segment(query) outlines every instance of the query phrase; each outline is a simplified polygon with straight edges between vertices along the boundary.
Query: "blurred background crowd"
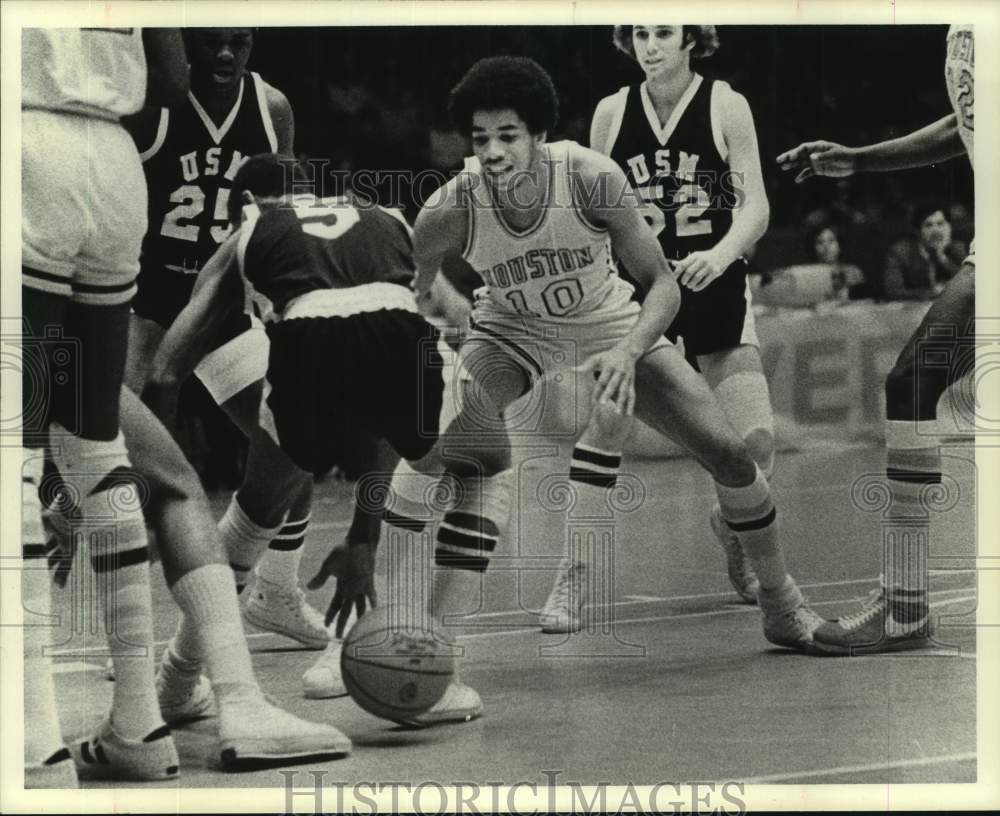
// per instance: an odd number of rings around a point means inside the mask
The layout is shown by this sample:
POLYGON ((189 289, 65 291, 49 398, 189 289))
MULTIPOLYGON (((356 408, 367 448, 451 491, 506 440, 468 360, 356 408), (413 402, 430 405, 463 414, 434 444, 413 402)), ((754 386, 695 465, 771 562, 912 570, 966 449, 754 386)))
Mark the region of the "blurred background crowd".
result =
MULTIPOLYGON (((748 98, 755 118, 771 212, 771 226, 751 260, 757 308, 799 308, 854 301, 930 300, 958 269, 973 233, 973 173, 964 159, 918 170, 795 184, 791 175, 779 173, 773 157, 801 141, 823 138, 854 146, 903 135, 950 112, 943 75, 946 26, 719 26, 720 50, 708 60, 696 62, 696 71, 725 80, 748 98)), ((404 181, 380 191, 380 203, 399 206, 410 220, 436 185, 425 171, 442 174, 459 168, 469 148, 451 126, 446 112, 447 94, 476 59, 490 54, 530 55, 549 71, 560 94, 560 123, 550 139, 570 138, 586 145, 591 115, 598 99, 642 78, 638 66, 611 45, 611 26, 514 26, 412 27, 269 28, 257 30, 250 66, 289 97, 296 118, 296 146, 300 157, 327 162, 330 170, 347 173, 392 171, 424 179, 415 187, 404 181)), ((239 476, 239 436, 220 425, 202 433, 233 438, 233 453, 198 463, 209 485, 224 485, 239 476)))

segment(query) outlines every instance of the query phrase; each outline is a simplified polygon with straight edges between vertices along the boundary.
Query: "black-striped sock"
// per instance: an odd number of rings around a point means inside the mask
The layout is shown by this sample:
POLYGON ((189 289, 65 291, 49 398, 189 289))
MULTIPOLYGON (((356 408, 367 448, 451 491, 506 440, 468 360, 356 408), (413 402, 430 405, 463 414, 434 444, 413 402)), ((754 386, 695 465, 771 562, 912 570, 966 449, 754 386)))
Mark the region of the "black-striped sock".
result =
POLYGON ((776 590, 784 586, 787 572, 778 536, 777 515, 766 478, 758 466, 754 482, 748 485, 737 487, 727 486, 716 482, 716 490, 723 516, 728 526, 737 534, 747 556, 764 590, 776 590))
POLYGON ((509 471, 504 471, 489 477, 468 476, 458 480, 460 487, 456 491, 456 498, 451 509, 445 514, 438 528, 434 562, 441 567, 478 572, 485 572, 509 514, 509 471))
POLYGON ((298 572, 304 548, 305 538, 311 516, 307 515, 298 520, 286 519, 284 524, 270 543, 267 550, 261 558, 257 566, 257 574, 264 580, 289 588, 298 587, 298 572))
POLYGON ((43 764, 64 749, 59 723, 52 672, 51 659, 45 652, 51 641, 52 628, 50 588, 39 505, 38 486, 42 477, 41 451, 24 449, 22 472, 22 604, 24 619, 24 671, 25 763, 29 766, 43 764))
POLYGON ((916 593, 926 595, 929 583, 928 563, 931 514, 926 500, 927 492, 941 487, 941 459, 933 422, 888 421, 887 427, 886 477, 891 499, 884 521, 883 538, 883 584, 894 592, 898 590, 904 598, 916 593))

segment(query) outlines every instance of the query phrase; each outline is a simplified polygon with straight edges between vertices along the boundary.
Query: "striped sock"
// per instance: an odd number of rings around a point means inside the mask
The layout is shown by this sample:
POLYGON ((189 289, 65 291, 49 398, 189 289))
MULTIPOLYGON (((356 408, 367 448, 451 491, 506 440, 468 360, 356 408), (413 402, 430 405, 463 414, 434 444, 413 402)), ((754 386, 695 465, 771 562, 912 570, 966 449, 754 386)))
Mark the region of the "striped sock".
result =
POLYGON ((42 457, 40 451, 23 449, 22 488, 22 604, 24 616, 24 719, 25 723, 24 758, 26 766, 42 765, 52 760, 59 761, 65 748, 61 734, 52 673, 51 659, 45 652, 50 643, 52 626, 50 589, 38 494, 38 486, 42 477, 42 457))
POLYGON ((128 739, 141 739, 162 725, 154 683, 152 616, 146 529, 141 507, 148 489, 144 480, 132 471, 122 433, 111 441, 95 441, 74 436, 56 422, 50 428, 54 463, 62 477, 71 502, 79 509, 81 532, 87 542, 97 590, 98 613, 104 625, 116 676, 112 706, 112 724, 117 732, 128 739))
MULTIPOLYGON (((162 725, 154 683, 153 640, 149 568, 145 526, 141 512, 137 510, 130 519, 123 514, 109 526, 95 529, 88 524, 90 557, 98 588, 98 606, 105 625, 115 673, 112 714, 115 731, 129 739, 140 739, 162 725)), ((85 497, 80 507, 83 519, 88 522, 109 505, 108 491, 102 490, 85 497)))
POLYGON ((764 590, 777 590, 785 584, 787 571, 779 541, 776 512, 767 481, 759 467, 757 467, 755 480, 747 486, 733 487, 715 483, 716 490, 723 517, 730 528, 737 534, 749 560, 764 590))
POLYGON ((502 527, 506 526, 509 512, 508 478, 510 471, 504 471, 498 474, 486 477, 468 476, 457 481, 462 486, 456 492, 457 500, 444 516, 438 528, 434 562, 440 567, 483 573, 486 569, 492 553, 496 547, 502 527))
POLYGON ((427 628, 430 618, 430 596, 431 592, 430 555, 433 545, 430 529, 436 515, 433 498, 441 484, 439 479, 416 471, 404 459, 395 468, 383 511, 383 535, 386 570, 387 605, 407 616, 406 625, 416 629, 427 628))
POLYGON ((311 516, 307 514, 304 518, 296 520, 287 519, 262 556, 256 568, 257 574, 266 581, 291 589, 297 588, 299 568, 304 549, 305 536, 311 516))
POLYGON ((252 521, 242 508, 234 493, 225 513, 218 523, 218 530, 222 544, 234 574, 238 594, 245 588, 250 572, 256 564, 264 550, 282 527, 264 528, 252 521))
POLYGON ((930 530, 930 514, 928 506, 921 498, 924 491, 941 484, 941 459, 933 421, 916 422, 889 420, 887 426, 886 477, 891 499, 883 524, 883 584, 895 594, 899 592, 903 600, 926 599, 929 583, 928 561, 930 530))
POLYGON ((610 531, 614 522, 614 513, 609 500, 609 493, 616 487, 621 461, 621 452, 605 450, 578 442, 573 451, 569 476, 575 499, 568 518, 570 538, 570 560, 574 562, 584 562, 596 565, 607 562, 608 549, 613 543, 613 537, 610 531))

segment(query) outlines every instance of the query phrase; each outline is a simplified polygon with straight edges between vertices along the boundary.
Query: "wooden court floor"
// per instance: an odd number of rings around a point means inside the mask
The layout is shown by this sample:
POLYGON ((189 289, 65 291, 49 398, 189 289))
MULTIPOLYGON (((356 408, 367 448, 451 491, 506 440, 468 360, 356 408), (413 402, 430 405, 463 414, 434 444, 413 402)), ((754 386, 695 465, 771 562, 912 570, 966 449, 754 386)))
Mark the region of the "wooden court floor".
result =
MULTIPOLYGON (((538 506, 537 478, 558 465, 538 459, 521 475, 518 508, 473 612, 455 626, 464 652, 462 675, 484 698, 485 716, 468 724, 406 730, 361 711, 349 698, 313 702, 302 697, 300 677, 317 655, 280 636, 247 629, 256 671, 266 693, 296 714, 333 723, 353 738, 354 752, 347 759, 306 763, 299 770, 326 771, 326 782, 545 783, 549 771, 565 781, 653 784, 669 779, 783 783, 970 782, 976 780, 975 475, 972 447, 949 449, 945 469, 959 489, 955 504, 932 527, 931 587, 941 649, 915 653, 848 659, 813 658, 771 647, 763 637, 757 609, 740 604, 728 585, 721 553, 706 524, 713 497, 709 479, 691 460, 627 461, 622 467, 639 487, 629 512, 620 514, 595 625, 573 637, 540 634, 531 613, 544 603, 564 543, 557 513, 538 506)), ((774 484, 789 567, 817 611, 829 618, 851 609, 874 588, 880 561, 880 516, 859 506, 858 481, 883 467, 880 447, 843 446, 781 455, 774 484)), ((82 736, 101 719, 110 701, 111 687, 85 643, 84 651, 57 658, 57 684, 64 734, 82 736)), ((278 770, 226 775, 219 766, 210 719, 174 731, 183 766, 180 780, 160 787, 282 787, 278 770)), ((332 543, 342 538, 350 517, 351 485, 333 482, 320 485, 301 575, 304 584, 332 543)), ((153 570, 156 638, 162 646, 176 625, 176 612, 157 565, 153 570)), ((332 582, 309 599, 323 610, 333 590, 332 582)), ((214 496, 213 507, 221 515, 228 497, 214 496)), ((102 639, 89 634, 95 653, 102 639)))

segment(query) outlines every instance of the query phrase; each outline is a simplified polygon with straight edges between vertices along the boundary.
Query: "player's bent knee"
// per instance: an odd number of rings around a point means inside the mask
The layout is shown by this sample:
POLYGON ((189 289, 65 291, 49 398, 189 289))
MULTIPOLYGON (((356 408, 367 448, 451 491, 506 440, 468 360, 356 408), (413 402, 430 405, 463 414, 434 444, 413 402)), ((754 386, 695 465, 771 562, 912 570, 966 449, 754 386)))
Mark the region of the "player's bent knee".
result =
POLYGON ((715 480, 723 484, 736 486, 752 483, 756 476, 757 464, 747 444, 741 441, 734 441, 720 444, 711 464, 712 475, 715 480))
POLYGON ((774 452, 775 446, 774 435, 770 430, 759 428, 749 432, 744 441, 750 455, 768 478, 774 466, 774 452))

